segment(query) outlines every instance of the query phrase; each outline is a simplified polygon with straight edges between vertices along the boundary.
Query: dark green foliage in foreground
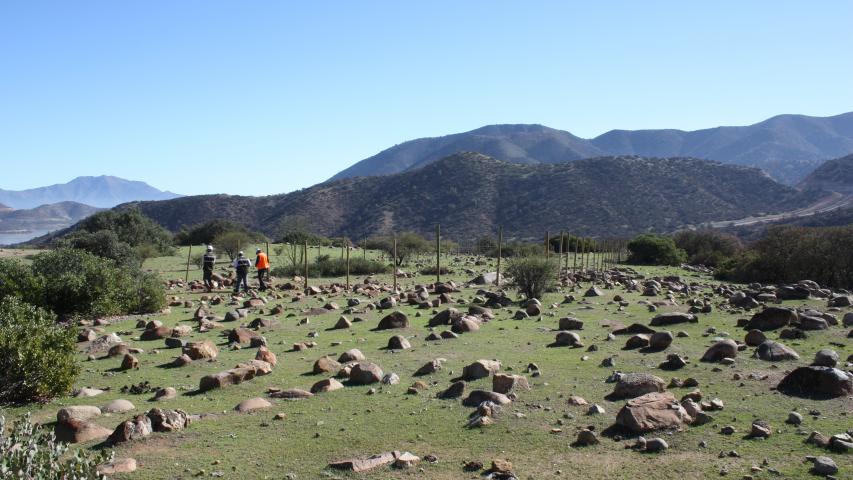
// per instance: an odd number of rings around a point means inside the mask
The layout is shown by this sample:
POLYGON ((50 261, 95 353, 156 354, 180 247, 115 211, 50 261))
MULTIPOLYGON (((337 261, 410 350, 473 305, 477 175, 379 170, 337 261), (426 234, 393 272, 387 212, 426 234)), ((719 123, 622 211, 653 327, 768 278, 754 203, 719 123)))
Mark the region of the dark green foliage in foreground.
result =
POLYGON ((813 280, 822 285, 837 288, 853 288, 853 224, 852 226, 815 228, 786 226, 770 228, 766 236, 744 252, 723 263, 717 274, 718 278, 731 281, 776 283, 793 282, 806 279, 813 280))
POLYGON ((676 246, 686 252, 690 264, 716 267, 729 258, 739 253, 743 248, 741 241, 733 235, 713 230, 700 230, 696 231, 683 231, 675 234, 673 238, 676 246))
POLYGON ((79 372, 74 356, 76 352, 76 335, 74 329, 57 324, 53 315, 42 309, 26 303, 15 297, 7 297, 0 301, 0 404, 23 403, 46 400, 69 392, 79 372))
POLYGON ((77 317, 81 316, 96 317, 132 313, 151 313, 160 310, 165 304, 165 294, 159 279, 155 274, 142 272, 137 268, 118 265, 113 261, 82 250, 60 249, 35 255, 31 266, 12 260, 0 261, 0 297, 18 296, 27 302, 51 311, 63 317, 77 317))
MULTIPOLYGON (((346 275, 346 259, 336 258, 332 259, 327 255, 322 255, 308 265, 309 269, 309 277, 313 278, 322 277, 341 277, 346 275)), ((352 257, 350 259, 350 275, 366 275, 384 273, 390 271, 390 267, 386 264, 374 260, 352 257)), ((297 275, 304 275, 304 266, 299 264, 295 265, 290 265, 280 266, 272 268, 272 275, 278 277, 291 277, 297 275)))
POLYGON ((677 265, 687 260, 686 252, 678 248, 672 238, 655 234, 642 234, 632 239, 628 244, 629 255, 628 260, 629 263, 645 265, 677 265))
POLYGON ((557 262, 547 259, 542 256, 518 257, 510 261, 507 267, 506 274, 511 280, 511 286, 515 288, 528 299, 536 298, 541 299, 543 295, 554 287, 559 266, 557 262))
POLYGON ((0 416, 0 478, 11 478, 53 480, 86 479, 101 480, 107 478, 97 472, 98 465, 113 459, 113 452, 104 450, 94 455, 86 450, 78 449, 71 455, 67 454, 69 449, 68 445, 57 441, 53 434, 42 430, 40 426, 33 425, 28 414, 15 421, 7 433, 5 417, 0 416))

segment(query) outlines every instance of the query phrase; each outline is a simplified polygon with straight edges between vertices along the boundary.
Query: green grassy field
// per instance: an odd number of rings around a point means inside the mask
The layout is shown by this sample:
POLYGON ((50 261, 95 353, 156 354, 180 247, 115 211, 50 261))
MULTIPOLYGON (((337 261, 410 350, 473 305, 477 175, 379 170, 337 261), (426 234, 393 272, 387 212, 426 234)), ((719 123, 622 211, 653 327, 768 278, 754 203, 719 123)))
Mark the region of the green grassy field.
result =
MULTIPOLYGON (((116 456, 136 458, 140 470, 120 477, 138 479, 207 477, 238 478, 349 478, 384 479, 421 478, 442 479, 481 478, 481 472, 464 472, 466 461, 510 460, 520 479, 566 478, 605 479, 661 478, 686 479, 718 477, 725 468, 730 478, 810 478, 804 455, 829 455, 840 467, 838 478, 853 478, 853 456, 833 453, 803 442, 813 429, 830 436, 853 428, 853 399, 814 401, 785 396, 772 389, 787 369, 810 362, 816 351, 832 343, 843 360, 853 352, 842 326, 812 333, 804 340, 782 342, 799 352, 801 360, 774 364, 751 358, 751 348, 740 353, 735 364, 715 373, 715 365, 697 361, 716 336, 727 334, 742 342, 744 331, 734 326, 740 316, 721 312, 700 315, 700 322, 671 326, 670 331, 687 331, 689 338, 677 338, 666 351, 654 353, 622 350, 626 337, 605 341, 609 330, 600 324, 606 320, 647 323, 655 315, 637 302, 648 298, 616 288, 590 300, 561 305, 564 295, 574 293, 580 301, 587 283, 572 292, 567 289, 543 298, 544 316, 513 321, 514 307, 496 310, 496 319, 454 340, 424 342, 433 311, 401 306, 412 324, 405 330, 371 331, 385 313, 376 310, 347 316, 364 318, 348 330, 329 330, 342 311, 311 317, 308 325, 299 325, 304 310, 333 301, 345 308, 347 295, 312 297, 292 303, 290 291, 275 300, 268 291, 265 309, 281 304, 280 327, 262 331, 279 362, 272 373, 235 386, 191 396, 202 376, 224 370, 255 357, 255 349, 229 350, 221 333, 237 325, 226 323, 224 329, 192 334, 190 340, 211 339, 221 347, 216 362, 197 361, 184 368, 162 368, 181 352, 164 347, 163 341, 139 341, 138 317, 114 321, 104 330, 117 333, 132 346, 143 348, 140 370, 117 372, 121 358, 87 361, 84 352, 79 355, 83 371, 76 385, 110 389, 94 399, 60 398, 46 404, 6 410, 6 415, 17 416, 31 410, 36 421, 50 423, 59 408, 68 405, 102 405, 120 397, 134 402, 138 414, 156 406, 208 415, 179 433, 161 434, 118 446, 116 456), (623 401, 606 401, 614 385, 603 383, 613 370, 654 373, 668 382, 673 376, 697 379, 705 399, 721 398, 725 410, 712 413, 716 421, 670 434, 661 433, 671 448, 662 454, 644 454, 624 449, 632 441, 604 439, 595 447, 572 448, 578 429, 593 425, 598 432, 611 425, 623 401), (480 359, 500 359, 504 370, 523 375, 528 362, 538 364, 543 375, 529 379, 532 387, 501 412, 494 425, 475 429, 464 428, 471 410, 458 401, 435 398, 466 365, 480 359), (265 397, 268 387, 308 389, 324 377, 310 374, 314 361, 324 355, 336 355, 357 347, 373 362, 401 377, 399 385, 378 386, 376 394, 368 395, 369 386, 355 386, 297 401, 272 400, 273 408, 250 414, 237 413, 233 407, 246 398, 265 397), (348 474, 326 468, 329 461, 393 450, 409 451, 419 456, 434 455, 438 460, 406 471, 383 467, 364 474, 348 474), (579 333, 585 346, 596 345, 598 350, 550 348, 559 317, 571 315, 586 322, 579 333), (148 380, 153 386, 178 388, 178 398, 164 402, 150 402, 150 395, 121 394, 120 387, 148 380), (673 351, 688 356, 690 365, 674 373, 656 368, 673 351), (605 415, 585 416, 586 407, 568 406, 566 398, 576 394, 607 409, 605 415), (774 429, 768 440, 745 439, 754 419, 766 420, 774 429), (412 374, 428 360, 445 357, 444 369, 424 378, 412 374), (388 339, 397 333, 410 337, 412 349, 394 352, 385 349, 388 339), (318 332, 316 348, 300 352, 290 351, 295 342, 312 340, 308 332, 318 332), (790 410, 805 415, 801 428, 784 424, 790 410), (429 389, 416 396, 405 393, 417 379, 427 382, 429 389), (631 305, 620 313, 612 298, 621 294, 631 305), (738 433, 729 437, 718 432, 724 425, 733 425, 738 433), (615 368, 599 367, 602 358, 614 356, 615 368), (719 453, 733 450, 741 456, 719 458, 719 453), (278 412, 287 415, 282 421, 272 419, 278 412), (704 334, 712 326, 718 334, 704 334)), ((174 256, 147 260, 145 268, 160 272, 165 279, 184 278, 187 254, 184 248, 174 256)), ((494 261, 475 266, 473 257, 446 257, 455 273, 446 277, 461 282, 474 277, 464 270, 494 271, 494 261)), ((168 325, 195 325, 192 308, 172 308, 171 314, 142 316, 168 325)), ((671 268, 639 268, 647 276, 674 274, 708 286, 714 283, 710 278, 671 268)), ((456 308, 468 306, 479 287, 474 286, 453 294, 456 308)), ((99 416, 94 422, 112 429, 133 414, 99 416)), ((403 289, 434 281, 434 276, 399 279, 403 289)), ((202 294, 171 290, 168 294, 199 303, 202 294)), ((491 378, 470 382, 467 390, 491 388, 491 378)), ((785 302, 785 306, 809 305, 824 310, 825 301, 785 302)), ((658 311, 686 311, 686 298, 676 294, 679 304, 658 311)), ((218 317, 233 308, 223 304, 212 309, 218 317)), ((344 281, 340 279, 311 280, 312 285, 344 281)), ((189 279, 200 279, 200 270, 192 266, 189 279)), ((328 248, 321 253, 340 256, 340 249, 328 248)), ((672 389, 677 398, 692 389, 672 389)), ((246 321, 264 316, 252 311, 246 321)), ((377 277, 390 284, 390 274, 377 277)))

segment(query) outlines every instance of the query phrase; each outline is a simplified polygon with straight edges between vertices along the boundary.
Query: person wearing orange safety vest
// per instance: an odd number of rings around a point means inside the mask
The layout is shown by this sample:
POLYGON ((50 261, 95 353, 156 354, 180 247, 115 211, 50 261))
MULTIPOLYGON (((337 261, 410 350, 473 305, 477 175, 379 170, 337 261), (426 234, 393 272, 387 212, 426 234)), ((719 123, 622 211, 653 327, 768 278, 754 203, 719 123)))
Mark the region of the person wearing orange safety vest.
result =
POLYGON ((265 291, 267 287, 264 280, 266 276, 268 279, 270 265, 267 254, 258 248, 256 251, 256 259, 255 263, 257 270, 258 280, 260 285, 259 288, 260 291, 265 291))

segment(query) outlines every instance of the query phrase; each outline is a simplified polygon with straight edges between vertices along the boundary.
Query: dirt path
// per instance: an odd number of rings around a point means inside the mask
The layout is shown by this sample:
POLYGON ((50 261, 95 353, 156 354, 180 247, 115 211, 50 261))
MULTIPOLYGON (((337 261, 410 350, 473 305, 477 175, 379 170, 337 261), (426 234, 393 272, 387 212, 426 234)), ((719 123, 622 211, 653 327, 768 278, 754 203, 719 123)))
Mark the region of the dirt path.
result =
POLYGON ((846 192, 844 193, 834 192, 809 206, 795 210, 776 214, 754 217, 747 217, 743 219, 711 222, 712 228, 719 228, 743 226, 777 221, 782 220, 805 217, 828 212, 842 208, 853 207, 853 192, 846 192))

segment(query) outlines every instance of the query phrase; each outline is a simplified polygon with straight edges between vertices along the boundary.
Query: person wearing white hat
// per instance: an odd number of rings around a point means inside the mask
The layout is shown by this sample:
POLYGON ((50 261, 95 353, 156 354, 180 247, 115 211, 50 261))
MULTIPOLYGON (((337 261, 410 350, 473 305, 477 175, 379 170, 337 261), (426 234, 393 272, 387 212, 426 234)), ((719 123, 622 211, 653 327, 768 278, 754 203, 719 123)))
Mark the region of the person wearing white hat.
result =
POLYGON ((241 285, 242 284, 244 291, 248 292, 249 288, 248 286, 247 275, 252 264, 251 260, 245 257, 243 251, 239 251, 237 258, 233 261, 233 266, 236 270, 237 276, 234 291, 234 293, 239 293, 241 285))
POLYGON ((211 292, 213 289, 213 277, 212 279, 213 271, 215 266, 216 258, 213 252, 213 245, 207 245, 206 252, 202 258, 203 281, 206 288, 207 292, 211 292))

